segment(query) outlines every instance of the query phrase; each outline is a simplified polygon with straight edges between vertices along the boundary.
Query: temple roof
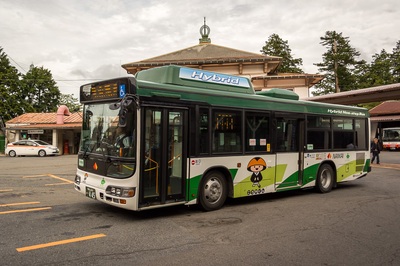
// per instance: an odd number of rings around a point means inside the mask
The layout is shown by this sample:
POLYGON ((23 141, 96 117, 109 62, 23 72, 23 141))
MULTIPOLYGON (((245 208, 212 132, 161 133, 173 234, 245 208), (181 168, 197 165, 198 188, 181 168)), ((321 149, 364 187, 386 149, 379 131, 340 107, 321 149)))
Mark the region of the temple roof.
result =
POLYGON ((129 73, 134 74, 140 70, 159 66, 170 65, 172 64, 189 66, 193 65, 216 64, 221 64, 255 62, 275 63, 277 68, 282 59, 281 57, 264 55, 240 50, 208 43, 200 43, 200 44, 162 55, 155 57, 135 62, 124 64, 122 65, 129 73))

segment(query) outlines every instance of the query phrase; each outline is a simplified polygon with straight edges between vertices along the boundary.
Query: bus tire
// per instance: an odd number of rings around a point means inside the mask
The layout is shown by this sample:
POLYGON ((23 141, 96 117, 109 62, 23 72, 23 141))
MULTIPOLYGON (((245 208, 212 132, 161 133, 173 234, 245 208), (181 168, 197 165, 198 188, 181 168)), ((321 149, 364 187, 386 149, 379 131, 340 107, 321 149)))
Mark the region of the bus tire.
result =
POLYGON ((223 174, 217 171, 212 171, 206 175, 202 180, 200 184, 199 191, 199 203, 201 207, 204 211, 211 211, 216 210, 221 208, 225 202, 228 194, 227 182, 223 174))
POLYGON ((318 173, 316 181, 316 185, 315 187, 318 192, 323 193, 327 193, 331 191, 334 185, 335 179, 335 177, 333 169, 329 164, 322 164, 318 171, 318 173))

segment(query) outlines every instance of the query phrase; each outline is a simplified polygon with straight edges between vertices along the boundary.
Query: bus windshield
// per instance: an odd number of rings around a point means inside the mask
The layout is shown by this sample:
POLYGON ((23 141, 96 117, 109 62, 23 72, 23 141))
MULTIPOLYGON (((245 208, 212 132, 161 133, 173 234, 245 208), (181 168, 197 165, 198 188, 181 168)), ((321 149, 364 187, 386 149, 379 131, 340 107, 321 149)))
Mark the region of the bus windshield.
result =
POLYGON ((383 141, 400 141, 400 128, 389 128, 387 129, 383 129, 383 141))
MULTIPOLYGON (((115 104, 110 105, 110 103, 97 103, 95 104, 87 104, 84 106, 83 117, 83 121, 80 151, 85 154, 89 153, 115 157, 135 157, 134 138, 134 126, 133 118, 136 117, 132 114, 126 114, 130 117, 129 122, 122 127, 119 122, 119 118, 120 108, 112 108, 115 104)), ((128 110, 128 112, 133 112, 132 110, 128 110)))

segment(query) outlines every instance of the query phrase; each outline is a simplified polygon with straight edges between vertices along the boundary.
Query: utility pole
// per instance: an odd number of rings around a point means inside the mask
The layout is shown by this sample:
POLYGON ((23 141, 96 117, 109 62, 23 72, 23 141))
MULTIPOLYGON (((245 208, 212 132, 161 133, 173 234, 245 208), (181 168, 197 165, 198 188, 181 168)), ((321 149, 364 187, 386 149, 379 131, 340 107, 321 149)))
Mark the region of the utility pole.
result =
POLYGON ((340 92, 338 76, 338 68, 337 51, 337 42, 335 34, 334 37, 333 49, 334 55, 334 66, 335 84, 335 92, 338 93, 340 92))

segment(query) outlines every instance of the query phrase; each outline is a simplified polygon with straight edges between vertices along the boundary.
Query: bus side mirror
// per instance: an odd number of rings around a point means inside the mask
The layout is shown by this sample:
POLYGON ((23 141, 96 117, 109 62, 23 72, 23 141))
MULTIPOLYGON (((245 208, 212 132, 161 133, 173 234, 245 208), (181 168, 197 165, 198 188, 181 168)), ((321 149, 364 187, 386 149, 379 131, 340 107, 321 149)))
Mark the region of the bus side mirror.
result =
POLYGON ((127 123, 127 114, 129 109, 132 105, 135 102, 131 99, 129 98, 125 98, 121 101, 120 105, 119 118, 119 127, 125 127, 127 123))
POLYGON ((126 121, 127 123, 126 119, 127 109, 125 108, 121 108, 120 112, 119 113, 119 127, 126 127, 126 121))
POLYGON ((138 99, 131 95, 130 96, 126 96, 120 101, 122 102, 114 103, 110 104, 109 107, 110 110, 116 110, 120 109, 119 112, 118 117, 119 115, 119 127, 125 127, 127 123, 126 117, 129 110, 132 109, 133 104, 137 104, 135 100, 138 99))

